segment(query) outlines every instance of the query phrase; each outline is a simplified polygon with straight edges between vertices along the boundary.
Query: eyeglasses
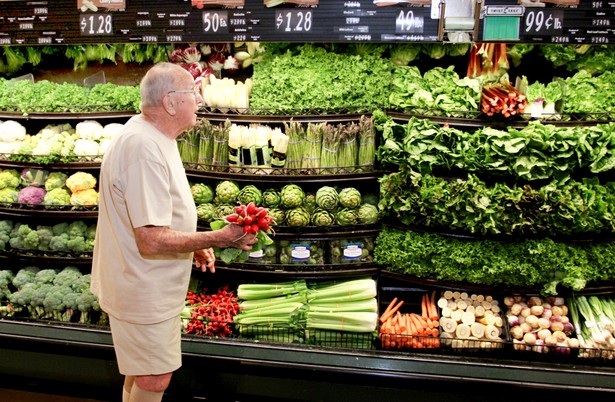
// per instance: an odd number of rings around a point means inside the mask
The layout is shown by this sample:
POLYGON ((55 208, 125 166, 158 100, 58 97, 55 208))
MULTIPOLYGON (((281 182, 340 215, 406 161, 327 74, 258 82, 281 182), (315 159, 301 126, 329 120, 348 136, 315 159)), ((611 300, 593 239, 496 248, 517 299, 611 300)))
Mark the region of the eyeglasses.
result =
POLYGON ((167 94, 174 93, 193 93, 195 96, 196 97, 200 96, 200 93, 197 88, 193 88, 195 89, 185 90, 174 90, 167 92, 167 94))

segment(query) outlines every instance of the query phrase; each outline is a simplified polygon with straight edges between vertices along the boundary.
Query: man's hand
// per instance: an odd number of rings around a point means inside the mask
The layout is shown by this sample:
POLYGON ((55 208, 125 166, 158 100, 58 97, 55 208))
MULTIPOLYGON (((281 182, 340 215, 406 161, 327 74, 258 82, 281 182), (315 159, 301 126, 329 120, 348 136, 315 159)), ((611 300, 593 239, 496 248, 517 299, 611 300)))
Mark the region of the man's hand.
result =
POLYGON ((194 258, 196 267, 201 269, 202 272, 206 272, 208 269, 211 273, 215 273, 215 262, 216 260, 214 252, 212 248, 207 248, 209 249, 204 249, 198 250, 194 252, 194 258))

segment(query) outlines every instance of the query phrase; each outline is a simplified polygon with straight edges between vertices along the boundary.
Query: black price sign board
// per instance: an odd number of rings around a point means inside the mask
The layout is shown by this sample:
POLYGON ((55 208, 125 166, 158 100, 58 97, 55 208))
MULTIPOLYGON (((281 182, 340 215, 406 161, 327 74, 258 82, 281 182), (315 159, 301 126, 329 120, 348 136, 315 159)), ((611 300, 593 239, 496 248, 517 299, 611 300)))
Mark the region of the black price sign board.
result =
POLYGON ((33 45, 93 43, 142 43, 271 42, 436 42, 450 37, 468 38, 463 36, 442 35, 443 29, 456 29, 472 32, 475 27, 479 35, 471 40, 480 41, 485 24, 491 29, 485 40, 502 38, 531 43, 613 43, 615 39, 615 1, 544 0, 540 2, 516 0, 485 0, 477 3, 467 0, 467 4, 477 4, 482 9, 465 16, 462 25, 454 13, 462 9, 465 2, 446 2, 444 9, 440 0, 161 0, 153 2, 149 0, 0 0, 0 45, 33 45), (499 10, 522 9, 516 16, 499 16, 493 13, 499 10), (481 16, 476 21, 473 15, 481 16))

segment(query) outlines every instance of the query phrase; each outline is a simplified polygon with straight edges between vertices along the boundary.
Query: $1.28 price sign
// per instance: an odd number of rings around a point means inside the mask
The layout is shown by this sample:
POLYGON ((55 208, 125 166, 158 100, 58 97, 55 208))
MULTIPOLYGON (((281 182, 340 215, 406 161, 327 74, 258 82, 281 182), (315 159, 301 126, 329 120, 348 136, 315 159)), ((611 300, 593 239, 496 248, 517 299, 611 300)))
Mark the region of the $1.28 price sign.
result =
POLYGON ((295 9, 290 9, 288 10, 276 10, 275 21, 275 30, 279 32, 294 33, 310 32, 312 30, 313 18, 313 10, 295 9))
POLYGON ((549 35, 560 34, 563 28, 564 16, 563 10, 549 9, 526 9, 525 15, 523 20, 524 24, 524 33, 530 35, 549 35))
POLYGON ((89 13, 87 14, 81 14, 79 19, 80 23, 80 31, 81 35, 113 35, 113 18, 112 14, 98 13, 89 13))

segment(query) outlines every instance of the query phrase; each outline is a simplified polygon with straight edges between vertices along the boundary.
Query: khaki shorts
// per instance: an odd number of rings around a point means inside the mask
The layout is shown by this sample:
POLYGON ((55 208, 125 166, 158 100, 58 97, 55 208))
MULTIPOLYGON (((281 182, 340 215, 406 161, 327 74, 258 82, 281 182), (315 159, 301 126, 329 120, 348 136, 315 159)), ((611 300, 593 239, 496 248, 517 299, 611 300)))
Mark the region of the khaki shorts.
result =
POLYGON ((163 322, 152 324, 135 324, 120 320, 110 316, 109 320, 114 347, 120 373, 124 375, 155 375, 173 372, 181 366, 181 321, 179 315, 163 322))

